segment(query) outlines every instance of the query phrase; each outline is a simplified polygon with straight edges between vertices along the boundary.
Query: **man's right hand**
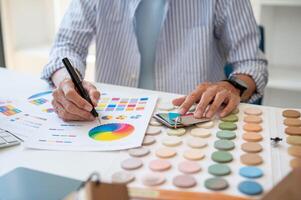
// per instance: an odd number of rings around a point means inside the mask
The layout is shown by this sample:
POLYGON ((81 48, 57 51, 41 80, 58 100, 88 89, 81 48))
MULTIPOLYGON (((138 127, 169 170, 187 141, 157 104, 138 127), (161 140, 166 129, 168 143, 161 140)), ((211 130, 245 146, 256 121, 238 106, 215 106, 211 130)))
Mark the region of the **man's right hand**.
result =
MULTIPOLYGON (((66 121, 92 121, 96 118, 89 112, 93 109, 92 108, 91 104, 88 102, 78 94, 72 81, 69 77, 65 76, 63 79, 59 80, 62 76, 63 72, 59 70, 53 75, 52 79, 56 86, 56 88, 53 92, 53 97, 52 104, 55 110, 59 117, 66 121)), ((96 106, 100 97, 100 93, 95 86, 90 83, 86 81, 83 81, 83 86, 87 91, 90 96, 92 103, 96 106)))

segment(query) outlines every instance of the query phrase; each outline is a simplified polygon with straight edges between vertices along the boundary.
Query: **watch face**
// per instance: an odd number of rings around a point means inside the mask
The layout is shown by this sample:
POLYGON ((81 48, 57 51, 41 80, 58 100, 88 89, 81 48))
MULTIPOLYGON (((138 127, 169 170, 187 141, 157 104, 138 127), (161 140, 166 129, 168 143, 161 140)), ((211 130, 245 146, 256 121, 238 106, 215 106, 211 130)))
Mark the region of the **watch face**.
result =
POLYGON ((243 81, 235 77, 231 79, 231 80, 235 82, 242 87, 246 88, 245 89, 245 91, 248 87, 248 85, 243 81))

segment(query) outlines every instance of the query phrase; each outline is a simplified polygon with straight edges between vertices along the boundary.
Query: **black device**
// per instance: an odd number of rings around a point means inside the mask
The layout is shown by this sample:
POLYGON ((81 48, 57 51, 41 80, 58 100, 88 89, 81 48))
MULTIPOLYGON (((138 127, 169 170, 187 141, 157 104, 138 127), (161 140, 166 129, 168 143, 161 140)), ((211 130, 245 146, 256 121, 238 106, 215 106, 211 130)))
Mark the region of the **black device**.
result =
POLYGON ((91 99, 89 95, 85 89, 82 84, 82 82, 71 63, 70 62, 68 58, 63 58, 62 61, 66 68, 76 88, 81 96, 82 97, 86 100, 91 104, 93 108, 92 107, 91 113, 93 116, 98 118, 99 115, 95 109, 91 99))
POLYGON ((248 85, 243 81, 235 77, 232 77, 229 79, 222 80, 229 83, 234 86, 234 87, 240 91, 240 96, 242 96, 244 92, 248 89, 248 85))

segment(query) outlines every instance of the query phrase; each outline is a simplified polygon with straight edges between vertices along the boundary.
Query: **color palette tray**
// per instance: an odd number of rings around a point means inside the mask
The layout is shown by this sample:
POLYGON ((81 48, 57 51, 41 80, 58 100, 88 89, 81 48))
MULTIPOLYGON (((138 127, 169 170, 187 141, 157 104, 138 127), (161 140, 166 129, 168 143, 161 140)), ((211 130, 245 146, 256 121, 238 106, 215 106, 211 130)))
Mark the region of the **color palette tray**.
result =
POLYGON ((272 176, 272 167, 270 133, 270 123, 275 123, 268 120, 269 111, 262 107, 243 104, 235 111, 230 115, 221 119, 215 119, 206 123, 187 128, 182 128, 175 130, 166 128, 156 121, 152 119, 146 133, 142 147, 125 151, 121 151, 115 158, 109 173, 111 182, 127 183, 131 188, 158 188, 163 190, 176 191, 186 191, 204 193, 218 193, 248 198, 258 198, 273 187, 272 176))
POLYGON ((101 98, 101 100, 96 108, 97 111, 110 111, 112 112, 117 111, 121 112, 126 111, 126 112, 139 111, 143 111, 148 101, 148 98, 115 98, 103 97, 105 98, 101 98))

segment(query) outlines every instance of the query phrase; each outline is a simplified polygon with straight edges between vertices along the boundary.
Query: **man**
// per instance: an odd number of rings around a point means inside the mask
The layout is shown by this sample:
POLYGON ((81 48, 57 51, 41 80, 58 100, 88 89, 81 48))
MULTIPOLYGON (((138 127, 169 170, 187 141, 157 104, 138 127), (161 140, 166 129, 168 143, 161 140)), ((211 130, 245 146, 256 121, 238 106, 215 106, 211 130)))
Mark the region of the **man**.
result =
MULTIPOLYGON (((148 80, 153 81, 153 89, 190 95, 176 99, 172 102, 179 107, 179 113, 184 114, 194 103, 198 103, 194 116, 198 118, 203 116, 211 117, 221 109, 220 116, 222 117, 228 114, 238 105, 240 101, 253 102, 257 100, 262 96, 268 77, 267 62, 259 48, 259 37, 251 6, 248 0, 156 0, 73 0, 64 18, 55 40, 50 56, 50 62, 45 66, 42 77, 55 85, 53 105, 59 116, 65 120, 93 120, 94 118, 90 113, 92 106, 78 95, 70 78, 63 67, 61 60, 64 57, 68 57, 76 68, 80 75, 84 77, 87 53, 91 40, 95 38, 96 50, 96 68, 95 75, 96 81, 135 87, 142 85, 140 76, 145 75, 144 70, 153 69, 153 78, 148 80), (136 15, 138 7, 146 1, 150 2, 159 1, 164 1, 163 18, 162 24, 156 45, 156 58, 154 64, 151 68, 143 68, 141 58, 140 49, 137 39, 136 15), (233 66, 233 71, 229 77, 225 77, 224 67, 227 62, 233 66)), ((90 83, 84 82, 85 87, 88 91, 95 106, 100 96, 100 92, 90 83)))

